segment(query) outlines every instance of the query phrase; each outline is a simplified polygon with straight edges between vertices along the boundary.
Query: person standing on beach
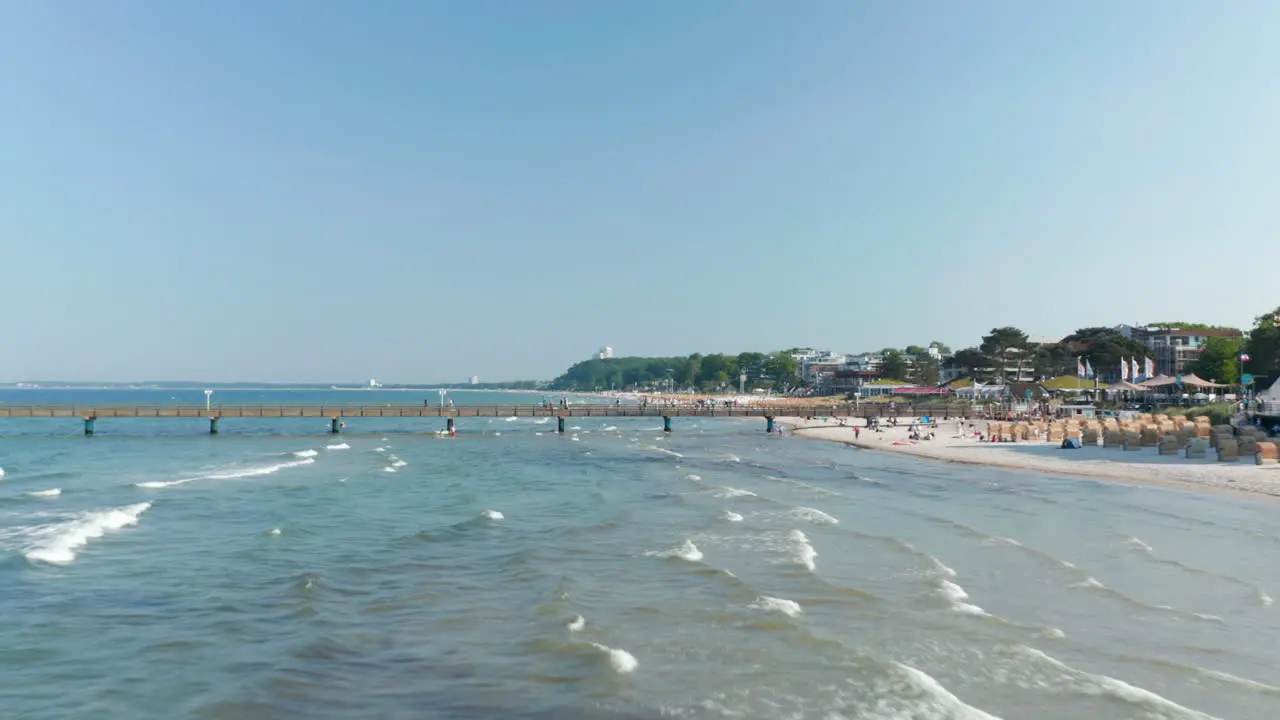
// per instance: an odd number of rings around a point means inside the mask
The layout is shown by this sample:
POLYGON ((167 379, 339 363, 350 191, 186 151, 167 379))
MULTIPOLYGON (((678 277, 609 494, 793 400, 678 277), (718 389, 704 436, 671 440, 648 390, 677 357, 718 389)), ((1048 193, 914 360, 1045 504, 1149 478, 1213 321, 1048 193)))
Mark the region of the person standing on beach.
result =
POLYGON ((855 424, 853 428, 855 435, 855 440, 859 439, 860 435, 860 426, 859 426, 855 424))

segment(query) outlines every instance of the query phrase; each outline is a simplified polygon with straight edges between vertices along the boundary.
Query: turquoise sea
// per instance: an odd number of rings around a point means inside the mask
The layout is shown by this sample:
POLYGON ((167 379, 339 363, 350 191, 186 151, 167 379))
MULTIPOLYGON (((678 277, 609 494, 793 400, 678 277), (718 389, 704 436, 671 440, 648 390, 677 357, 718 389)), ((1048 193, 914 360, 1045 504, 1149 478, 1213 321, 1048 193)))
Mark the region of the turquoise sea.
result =
MULTIPOLYGON (((763 432, 762 420, 676 418, 669 437, 653 419, 571 419, 566 436, 556 436, 553 419, 460 419, 457 438, 436 437, 443 420, 350 420, 343 436, 329 436, 324 419, 226 420, 218 437, 200 420, 100 420, 92 439, 71 419, 0 421, 0 718, 751 718, 1272 720, 1280 715, 1280 516, 1276 503, 915 460, 763 432)), ((215 403, 439 402, 435 393, 257 391, 215 393, 215 403)), ((202 391, 0 391, 8 403, 204 402, 202 391)), ((539 402, 540 394, 450 393, 458 404, 539 402)))

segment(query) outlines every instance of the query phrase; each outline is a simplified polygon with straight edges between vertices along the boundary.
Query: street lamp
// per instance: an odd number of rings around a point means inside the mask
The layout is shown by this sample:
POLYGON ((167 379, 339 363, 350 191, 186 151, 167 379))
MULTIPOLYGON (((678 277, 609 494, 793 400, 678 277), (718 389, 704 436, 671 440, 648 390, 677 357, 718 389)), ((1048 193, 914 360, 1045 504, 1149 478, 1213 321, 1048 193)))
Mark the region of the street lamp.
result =
POLYGON ((203 391, 206 396, 206 412, 210 411, 211 407, 211 396, 213 393, 213 389, 207 389, 203 391))
POLYGON ((444 389, 440 389, 439 391, 440 401, 440 405, 443 409, 445 401, 445 397, 448 391, 444 389))

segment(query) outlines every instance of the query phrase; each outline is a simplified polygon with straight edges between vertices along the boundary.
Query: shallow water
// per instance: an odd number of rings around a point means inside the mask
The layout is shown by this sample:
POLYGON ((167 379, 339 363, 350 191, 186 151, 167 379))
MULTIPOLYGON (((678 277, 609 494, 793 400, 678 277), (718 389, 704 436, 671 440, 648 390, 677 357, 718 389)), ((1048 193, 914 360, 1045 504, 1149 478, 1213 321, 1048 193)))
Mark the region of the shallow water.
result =
POLYGON ((458 439, 422 435, 423 422, 358 422, 341 439, 315 433, 315 421, 254 421, 209 438, 192 421, 100 421, 98 438, 80 438, 75 422, 0 422, 0 704, 6 717, 390 717, 1127 718, 1280 718, 1279 609, 1276 504, 937 463, 764 434, 759 421, 678 419, 669 438, 652 419, 575 419, 564 438, 532 419, 460 419, 458 439))

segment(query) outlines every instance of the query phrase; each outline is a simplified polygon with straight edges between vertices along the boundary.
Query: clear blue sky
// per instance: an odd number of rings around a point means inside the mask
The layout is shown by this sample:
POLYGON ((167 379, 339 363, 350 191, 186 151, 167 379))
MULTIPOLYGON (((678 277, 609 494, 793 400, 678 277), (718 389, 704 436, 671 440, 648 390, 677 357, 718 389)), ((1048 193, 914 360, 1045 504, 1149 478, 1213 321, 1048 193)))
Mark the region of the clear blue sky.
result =
POLYGON ((118 2, 6 3, 0 22, 0 378, 426 381, 549 377, 607 343, 623 354, 679 354, 810 345, 851 351, 940 340, 962 347, 993 326, 1013 324, 1035 335, 1060 335, 1080 326, 1172 319, 1241 325, 1278 302, 1280 186, 1280 4, 1263 2, 695 2, 582 1, 118 2))

